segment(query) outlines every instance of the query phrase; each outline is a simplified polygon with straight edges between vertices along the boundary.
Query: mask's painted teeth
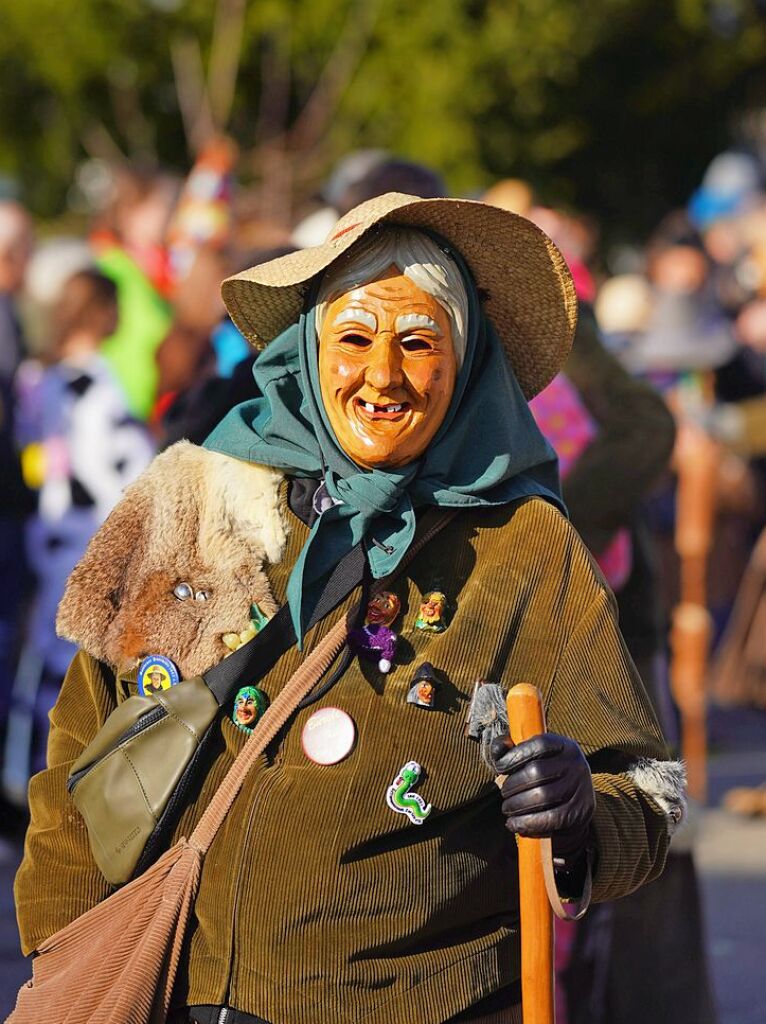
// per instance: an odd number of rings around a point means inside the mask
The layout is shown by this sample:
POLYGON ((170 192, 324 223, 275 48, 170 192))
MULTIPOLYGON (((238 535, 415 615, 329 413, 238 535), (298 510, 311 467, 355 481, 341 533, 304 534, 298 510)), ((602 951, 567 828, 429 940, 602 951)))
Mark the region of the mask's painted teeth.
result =
POLYGON ((361 405, 370 413, 382 412, 391 413, 397 413, 403 410, 404 408, 403 404, 379 405, 379 406, 369 402, 361 401, 361 405))

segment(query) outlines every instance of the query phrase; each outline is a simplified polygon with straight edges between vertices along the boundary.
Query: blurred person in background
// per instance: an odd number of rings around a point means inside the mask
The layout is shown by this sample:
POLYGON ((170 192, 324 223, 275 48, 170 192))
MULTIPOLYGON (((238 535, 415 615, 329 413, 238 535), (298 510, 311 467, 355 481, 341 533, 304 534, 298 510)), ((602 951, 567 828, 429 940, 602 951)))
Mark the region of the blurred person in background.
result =
POLYGON ((170 328, 172 315, 165 297, 170 286, 170 268, 164 241, 172 212, 178 196, 179 184, 174 177, 151 170, 124 167, 115 170, 112 199, 95 224, 91 237, 99 269, 116 283, 118 292, 119 322, 113 334, 104 341, 102 355, 109 363, 126 396, 131 413, 142 420, 149 417, 157 394, 158 371, 155 359, 157 349, 170 328))
POLYGON ((188 272, 175 289, 172 307, 172 321, 155 354, 157 380, 155 405, 151 421, 157 425, 178 396, 215 373, 215 355, 212 343, 212 335, 225 313, 220 294, 220 283, 227 273, 227 261, 224 255, 205 247, 197 253, 188 272))
MULTIPOLYGON (((0 495, 0 576, 3 582, 0 588, 0 743, 5 734, 17 652, 18 634, 26 574, 23 557, 23 528, 25 519, 33 507, 32 497, 24 485, 14 439, 15 425, 15 400, 13 381, 24 354, 24 341, 16 304, 22 287, 33 243, 32 221, 26 210, 17 202, 1 201, 0 206, 0 477, 2 484, 0 495)), ((2 814, 4 826, 8 819, 2 814)))
MULTIPOLYGON (((185 398, 204 401, 198 390, 216 376, 219 351, 229 376, 237 362, 247 355, 247 345, 227 318, 220 294, 220 281, 235 268, 230 254, 236 227, 233 205, 235 190, 234 172, 238 151, 234 143, 225 136, 214 136, 202 147, 182 189, 179 201, 167 229, 167 247, 170 259, 172 323, 156 353, 158 377, 157 395, 152 422, 161 444, 166 442, 164 424, 171 409, 185 398)), ((209 408, 200 414, 209 417, 213 411, 209 408)))
POLYGON ((291 240, 295 248, 304 248, 323 243, 339 218, 363 201, 391 192, 399 192, 422 198, 447 198, 446 184, 438 172, 422 164, 391 155, 383 150, 359 150, 350 154, 340 161, 327 180, 321 193, 327 205, 303 218, 293 230, 291 240))
POLYGON ((653 290, 643 273, 622 273, 609 278, 600 285, 594 304, 594 312, 605 346, 624 364, 630 359, 630 350, 637 346, 650 321, 653 310, 653 290))
POLYGON ((574 280, 581 301, 592 303, 596 293, 595 281, 590 266, 595 250, 598 238, 598 231, 594 222, 580 214, 533 204, 525 215, 554 240, 565 256, 574 280))
MULTIPOLYGON (((608 344, 616 350, 629 372, 651 381, 662 393, 687 438, 690 431, 709 430, 718 402, 740 403, 764 392, 766 380, 757 359, 738 343, 730 312, 722 308, 714 287, 713 265, 700 236, 684 211, 676 211, 663 220, 647 246, 645 280, 642 288, 639 277, 615 281, 599 302, 608 344)), ((730 451, 720 461, 720 471, 712 499, 716 504, 716 524, 709 568, 709 609, 720 632, 732 605, 736 590, 762 516, 763 467, 745 463, 730 451)), ((665 487, 654 496, 649 507, 651 527, 661 552, 659 566, 665 620, 679 600, 679 563, 675 548, 675 480, 669 476, 665 487)), ((730 411, 723 419, 732 423, 730 411)))
MULTIPOLYGON (((675 433, 673 421, 660 396, 644 382, 632 378, 602 346, 592 308, 582 303, 575 344, 564 371, 598 430, 564 479, 563 489, 573 523, 596 556, 617 598, 621 632, 668 738, 678 734, 664 656, 666 626, 660 611, 656 553, 642 504, 669 466, 675 433), (628 549, 621 548, 619 526, 627 537, 628 549)), ((715 1024, 716 1016, 706 958, 696 869, 683 831, 672 841, 664 874, 643 890, 593 911, 579 927, 565 981, 571 1007, 568 1024, 637 1024, 648 1019, 657 1024, 715 1024)))
MULTIPOLYGON (((24 316, 26 351, 28 358, 22 366, 38 362, 34 357, 48 358, 53 330, 52 319, 63 290, 69 279, 78 271, 95 268, 95 253, 86 239, 73 235, 55 235, 37 241, 27 267, 24 286, 24 316)), ((18 390, 19 381, 17 376, 16 385, 18 390)))
MULTIPOLYGON (((748 297, 747 252, 738 216, 750 217, 758 203, 754 174, 747 190, 747 214, 737 214, 739 200, 711 202, 704 218, 699 194, 691 220, 680 210, 663 220, 647 247, 646 274, 623 275, 607 283, 598 296, 597 309, 611 346, 632 371, 653 381, 662 391, 679 425, 679 440, 672 465, 676 474, 683 474, 699 445, 711 446, 701 429, 709 430, 721 397, 731 398, 720 418, 730 424, 744 398, 764 391, 762 368, 741 346, 735 321, 748 297)), ((674 838, 664 875, 658 883, 613 906, 611 950, 606 985, 606 1021, 715 1021, 715 1016, 703 946, 697 878, 692 857, 693 831, 686 829, 674 838)), ((706 604, 719 628, 728 615, 751 544, 760 513, 756 487, 746 464, 730 453, 713 454, 716 463, 711 492, 704 498, 716 510, 707 566, 706 604)), ((669 475, 662 491, 649 502, 651 533, 644 538, 657 549, 638 581, 661 580, 661 601, 641 602, 640 588, 620 593, 621 621, 631 651, 630 617, 621 612, 626 602, 654 628, 661 667, 665 660, 670 616, 680 598, 676 478, 669 475)), ((667 694, 667 668, 654 675, 667 694)), ((669 736, 677 733, 673 719, 663 719, 669 736)))
MULTIPOLYGON (((257 353, 240 333, 228 315, 224 313, 216 322, 197 320, 199 349, 196 355, 184 346, 180 335, 169 334, 158 353, 161 370, 161 379, 175 385, 174 391, 167 393, 171 400, 163 411, 156 431, 161 449, 179 440, 185 439, 200 445, 226 413, 241 402, 257 397, 259 393, 253 375, 253 366, 257 353)), ((231 269, 233 273, 296 251, 291 245, 253 250, 231 269)), ((209 309, 219 312, 218 279, 214 283, 216 295, 209 309)))
POLYGON ((746 234, 746 223, 751 220, 762 200, 761 188, 763 175, 758 159, 752 153, 730 150, 718 154, 711 162, 687 206, 687 215, 691 223, 701 236, 705 251, 711 262, 711 283, 717 299, 722 308, 734 317, 753 294, 754 280, 746 234))
POLYGON ((737 348, 729 319, 719 305, 711 285, 711 266, 700 237, 682 211, 676 211, 663 221, 647 245, 645 276, 649 291, 642 330, 633 334, 631 346, 624 348, 622 355, 629 372, 649 377, 663 392, 675 386, 681 374, 723 366, 736 355, 737 348))
POLYGON ((342 158, 335 166, 320 190, 317 198, 321 204, 304 213, 293 228, 289 242, 298 249, 321 244, 330 233, 339 217, 338 207, 345 192, 352 187, 380 163, 390 158, 390 154, 385 149, 361 149, 353 151, 342 158))
POLYGON ((760 365, 738 343, 729 310, 722 306, 715 287, 715 267, 702 239, 681 210, 667 217, 658 228, 647 247, 647 276, 653 290, 653 309, 647 329, 635 353, 634 370, 652 375, 664 390, 675 387, 681 374, 711 373, 712 397, 732 402, 761 393, 766 389, 766 378, 760 365))
POLYGON ((482 201, 522 216, 528 216, 534 204, 534 195, 531 186, 522 179, 509 178, 500 180, 491 186, 482 196, 482 201))
POLYGON ((66 581, 92 536, 119 499, 125 486, 134 480, 150 461, 155 451, 145 428, 130 416, 125 397, 101 351, 105 339, 113 335, 118 322, 118 291, 112 280, 93 268, 75 273, 63 287, 51 317, 50 362, 38 375, 36 389, 28 388, 24 396, 25 446, 21 454, 27 483, 38 490, 38 507, 27 526, 26 549, 37 583, 25 644, 25 653, 15 685, 12 711, 13 735, 9 733, 4 768, 5 789, 20 800, 24 798, 28 776, 44 767, 48 716, 73 653, 72 645, 56 636, 55 615, 66 581))
POLYGON ((446 184, 438 172, 422 164, 395 157, 390 157, 380 161, 370 168, 364 175, 352 182, 348 186, 337 198, 336 206, 340 217, 363 202, 391 192, 398 192, 422 198, 447 198, 446 184))

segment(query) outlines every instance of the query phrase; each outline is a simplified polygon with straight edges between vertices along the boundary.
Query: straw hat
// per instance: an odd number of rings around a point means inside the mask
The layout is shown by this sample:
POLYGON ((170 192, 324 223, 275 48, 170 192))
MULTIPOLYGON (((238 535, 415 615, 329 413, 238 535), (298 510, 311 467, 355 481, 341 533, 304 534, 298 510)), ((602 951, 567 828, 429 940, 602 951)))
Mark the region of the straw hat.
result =
POLYGON ((389 193, 360 204, 339 220, 324 244, 275 259, 230 277, 223 283, 222 294, 231 317, 244 336, 260 349, 298 319, 310 281, 333 264, 375 225, 384 224, 430 228, 446 239, 466 260, 484 299, 484 308, 498 332, 525 396, 530 398, 546 386, 562 366, 571 347, 577 314, 577 302, 571 276, 560 251, 540 229, 524 218, 481 202, 447 199, 419 199, 400 193, 389 193))

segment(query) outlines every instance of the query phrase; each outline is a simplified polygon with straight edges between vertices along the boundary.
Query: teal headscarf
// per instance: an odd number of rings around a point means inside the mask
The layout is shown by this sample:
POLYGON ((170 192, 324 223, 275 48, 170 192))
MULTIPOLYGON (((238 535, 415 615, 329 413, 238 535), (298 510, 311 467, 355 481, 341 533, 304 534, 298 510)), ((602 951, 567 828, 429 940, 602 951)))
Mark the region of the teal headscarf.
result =
POLYGON ((314 305, 318 281, 298 322, 269 344, 255 362, 253 372, 262 396, 241 404, 229 412, 205 441, 205 447, 237 458, 278 468, 290 475, 323 478, 328 495, 337 503, 319 514, 288 581, 287 596, 299 644, 328 573, 353 546, 363 540, 372 575, 378 579, 394 571, 415 537, 415 509, 429 505, 458 508, 501 505, 526 496, 541 495, 565 512, 560 494, 557 457, 538 429, 492 325, 482 311, 474 281, 459 254, 445 249, 458 264, 465 282, 469 300, 466 351, 445 420, 422 458, 405 466, 385 470, 360 468, 340 448, 321 401, 314 305))

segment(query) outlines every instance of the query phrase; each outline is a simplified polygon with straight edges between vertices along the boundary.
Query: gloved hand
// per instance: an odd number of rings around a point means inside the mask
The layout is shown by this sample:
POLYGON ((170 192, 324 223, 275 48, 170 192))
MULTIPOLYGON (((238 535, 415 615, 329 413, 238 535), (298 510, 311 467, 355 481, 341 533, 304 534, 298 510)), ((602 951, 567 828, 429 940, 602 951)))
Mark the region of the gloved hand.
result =
POLYGON ((595 798, 590 769, 580 746, 572 739, 552 733, 545 733, 508 748, 509 737, 499 737, 492 742, 491 751, 497 773, 508 776, 502 787, 502 808, 508 829, 523 836, 538 838, 552 837, 554 856, 567 858, 585 850, 589 839, 591 822, 595 807, 595 798))

